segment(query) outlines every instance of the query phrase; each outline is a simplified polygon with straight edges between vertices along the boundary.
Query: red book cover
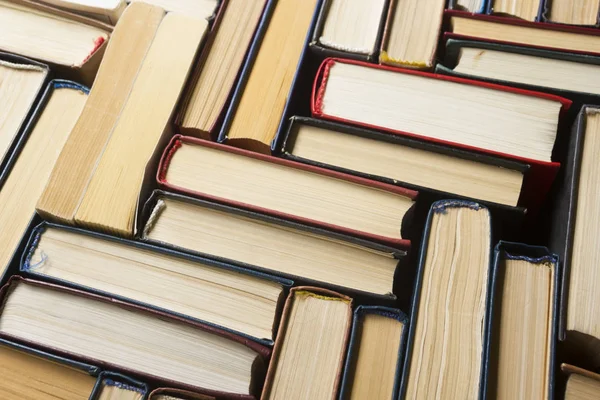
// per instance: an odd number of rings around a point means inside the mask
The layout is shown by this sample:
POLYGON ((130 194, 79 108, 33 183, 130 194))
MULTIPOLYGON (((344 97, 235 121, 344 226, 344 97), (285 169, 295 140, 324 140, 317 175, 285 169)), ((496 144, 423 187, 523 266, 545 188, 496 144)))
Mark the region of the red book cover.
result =
MULTIPOLYGON (((412 200, 416 200, 418 193, 414 191, 396 186, 317 167, 254 152, 230 146, 181 135, 175 135, 162 155, 157 174, 157 182, 162 188, 184 194, 227 205, 298 222, 307 225, 314 226, 384 244, 407 249, 411 246, 409 240, 377 235, 323 222, 262 207, 260 205, 243 203, 230 199, 195 191, 169 183, 167 179, 167 174, 172 158, 183 143, 188 143, 259 160, 265 162, 305 171, 370 187, 396 194, 412 200)), ((397 232, 400 232, 400 225, 397 232)))
POLYGON ((528 164, 530 167, 524 179, 523 187, 519 201, 519 205, 525 207, 534 212, 539 210, 555 178, 560 166, 558 162, 546 162, 493 151, 458 143, 427 137, 415 132, 406 132, 369 124, 354 120, 350 120, 323 113, 323 100, 331 67, 336 63, 342 63, 358 65, 366 67, 434 79, 487 88, 512 93, 537 97, 550 100, 558 101, 562 104, 561 115, 562 117, 571 105, 572 101, 558 96, 484 82, 426 72, 381 65, 375 65, 359 61, 329 58, 322 63, 317 73, 313 86, 311 105, 312 113, 314 117, 368 128, 427 141, 461 149, 482 153, 528 164))
POLYGON ((586 51, 564 48, 529 44, 499 39, 494 39, 476 36, 471 36, 460 34, 454 32, 450 23, 451 17, 457 17, 494 23, 521 27, 529 29, 562 32, 592 36, 598 36, 598 47, 600 50, 600 30, 593 28, 560 24, 527 21, 515 18, 505 17, 495 15, 477 14, 456 10, 446 10, 444 13, 444 20, 446 28, 443 37, 444 41, 450 38, 472 40, 485 40, 493 43, 518 45, 554 51, 560 51, 578 54, 585 54, 589 55, 600 56, 600 51, 586 51))

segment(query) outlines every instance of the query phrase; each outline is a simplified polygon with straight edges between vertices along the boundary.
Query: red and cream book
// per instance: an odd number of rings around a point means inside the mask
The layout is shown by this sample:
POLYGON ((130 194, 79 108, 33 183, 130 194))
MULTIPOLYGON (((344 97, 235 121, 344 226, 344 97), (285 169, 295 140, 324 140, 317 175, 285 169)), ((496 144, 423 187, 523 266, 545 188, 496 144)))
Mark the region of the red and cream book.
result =
POLYGON ((112 27, 96 20, 61 10, 57 8, 27 0, 0 0, 0 50, 32 58, 47 63, 52 67, 70 78, 88 85, 92 84, 105 50, 110 35, 112 31, 112 27))

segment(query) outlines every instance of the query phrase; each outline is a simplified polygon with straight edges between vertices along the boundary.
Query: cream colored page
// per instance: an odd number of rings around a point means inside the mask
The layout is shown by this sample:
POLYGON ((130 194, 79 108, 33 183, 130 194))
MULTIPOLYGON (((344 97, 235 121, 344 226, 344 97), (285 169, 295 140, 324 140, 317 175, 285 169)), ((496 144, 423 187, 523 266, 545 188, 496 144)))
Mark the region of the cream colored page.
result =
POLYGON ((108 34, 101 29, 23 7, 16 6, 6 1, 0 1, 0 47, 3 51, 10 52, 45 61, 68 66, 81 66, 95 48, 96 44, 108 39, 108 34))
POLYGON ((598 22, 598 18, 600 3, 598 0, 553 0, 550 4, 549 20, 553 22, 578 25, 596 25, 598 22))
POLYGON ((596 36, 555 30, 543 29, 538 29, 534 28, 473 19, 461 18, 454 16, 450 18, 451 31, 457 34, 478 38, 496 40, 506 42, 512 42, 520 44, 537 46, 594 53, 600 53, 600 38, 596 36))
POLYGON ((277 132, 287 99, 297 68, 317 2, 317 0, 279 0, 275 7, 255 61, 249 75, 227 135, 232 145, 270 154, 270 144, 277 132))
POLYGON ((296 156, 351 170, 456 194, 477 199, 513 206, 517 205, 523 181, 523 173, 518 171, 426 151, 359 136, 350 135, 322 128, 313 127, 308 125, 299 125, 298 130, 289 151, 296 156))
POLYGON ((414 202, 404 196, 379 189, 294 168, 198 145, 183 143, 173 155, 167 171, 166 179, 170 184, 200 193, 218 197, 346 228, 383 236, 400 239, 400 231, 403 217, 414 202))
POLYGON ((496 14, 504 14, 526 20, 531 21, 535 21, 537 17, 540 4, 538 0, 493 0, 493 12, 496 14))
POLYGON ((207 30, 207 22, 175 13, 167 13, 159 26, 156 36, 140 69, 130 94, 96 168, 75 216, 75 220, 78 224, 122 236, 133 237, 134 220, 142 183, 147 165, 166 131, 191 68, 198 48, 207 30))
POLYGON ((526 261, 505 259, 501 264, 502 288, 494 299, 501 304, 501 308, 495 311, 499 316, 499 346, 498 350, 496 399, 516 400, 541 399, 547 398, 549 366, 552 355, 549 352, 551 344, 552 298, 552 264, 534 264, 526 261))
POLYGON ((158 6, 168 11, 176 12, 191 17, 203 19, 207 19, 212 16, 216 11, 218 3, 218 0, 129 0, 132 2, 143 2, 158 6))
POLYGON ((388 400, 395 397, 394 386, 397 378, 397 371, 398 363, 401 363, 398 352, 405 324, 395 319, 374 313, 363 316, 360 328, 360 339, 357 346, 357 354, 353 374, 353 378, 350 388, 350 395, 349 399, 354 400, 368 399, 373 400, 388 400))
POLYGON ((217 29, 206 60, 202 66, 197 82, 194 84, 189 102, 185 109, 182 126, 188 128, 197 129, 203 132, 208 132, 214 127, 221 112, 226 105, 227 98, 234 84, 245 55, 263 11, 265 0, 230 0, 228 3, 217 29))
POLYGON ((242 332, 255 337, 273 339, 273 328, 276 317, 277 303, 283 290, 280 284, 229 270, 133 247, 107 240, 49 227, 43 231, 29 264, 33 272, 128 298, 242 332))
POLYGON ((5 270, 29 223, 35 212, 35 205, 42 192, 53 166, 59 154, 84 106, 87 95, 80 90, 68 88, 55 88, 48 101, 10 173, 6 181, 0 190, 0 224, 3 228, 0 232, 0 241, 3 245, 0 250, 0 272, 5 270))
POLYGON ((321 35, 318 42, 325 46, 345 51, 363 54, 372 54, 375 50, 375 46, 379 30, 379 26, 383 23, 382 19, 384 15, 383 10, 386 3, 384 0, 372 0, 368 1, 360 0, 331 0, 321 35))
POLYGON ((147 227, 145 237, 153 241, 170 244, 181 248, 250 264, 271 270, 374 293, 381 294, 391 293, 397 261, 388 254, 375 252, 363 247, 288 228, 211 209, 168 198, 161 198, 163 203, 155 223, 151 228, 147 227))
POLYGON ((384 43, 380 57, 380 62, 418 68, 431 67, 435 55, 445 2, 444 0, 394 0, 394 13, 389 18, 390 22, 387 35, 387 43, 384 43))
POLYGON ((111 385, 105 383, 101 389, 99 394, 97 400, 142 400, 144 395, 140 389, 132 387, 128 387, 127 385, 120 382, 115 382, 111 385))
POLYGON ((600 151, 600 110, 596 108, 588 108, 585 117, 585 134, 584 138, 578 189, 573 240, 572 258, 570 264, 570 279, 569 294, 567 306, 567 330, 574 330, 600 339, 600 292, 597 288, 597 284, 600 280, 600 248, 597 244, 597 232, 600 225, 600 203, 598 199, 600 195, 600 164, 596 158, 600 151))
POLYGON ((470 48, 462 48, 458 64, 453 70, 457 72, 482 77, 519 83, 529 84, 551 88, 569 90, 589 93, 600 94, 600 66, 569 61, 518 54, 493 50, 470 48), (527 68, 522 67, 527 64, 527 68))
POLYGON ((0 110, 3 110, 0 114, 0 159, 5 159, 7 150, 24 123, 26 117, 43 85, 47 72, 44 68, 32 65, 14 63, 0 60, 0 110))
POLYGON ((459 208, 449 207, 435 212, 432 217, 422 275, 418 312, 414 320, 415 330, 406 390, 406 399, 473 399, 478 398, 484 341, 483 326, 485 319, 490 247, 490 224, 488 211, 484 209, 475 210, 464 207, 459 208))
POLYGON ((322 112, 326 115, 398 131, 407 132, 427 137, 542 161, 549 161, 556 137, 559 115, 562 105, 559 101, 453 82, 356 65, 336 62, 331 67, 322 99, 322 112))
POLYGON ((3 400, 88 400, 96 382, 96 378, 87 374, 86 372, 14 349, 6 345, 0 345, 0 393, 3 400))
POLYGON ((170 319, 157 318, 145 312, 135 312, 111 303, 37 286, 22 283, 15 286, 6 301, 0 319, 0 331, 41 345, 90 358, 186 385, 241 394, 248 394, 251 380, 251 367, 257 357, 257 353, 242 344, 170 319))
POLYGON ((576 374, 571 374, 569 377, 566 385, 565 400, 596 400, 600 395, 600 381, 584 376, 576 374))
POLYGON ((304 399, 319 400, 328 400, 334 398, 337 392, 337 382, 345 351, 345 340, 348 333, 351 308, 349 303, 345 300, 320 296, 307 292, 296 292, 287 321, 287 327, 280 350, 274 365, 275 371, 272 378, 272 384, 270 390, 263 393, 262 400, 300 400, 304 399))

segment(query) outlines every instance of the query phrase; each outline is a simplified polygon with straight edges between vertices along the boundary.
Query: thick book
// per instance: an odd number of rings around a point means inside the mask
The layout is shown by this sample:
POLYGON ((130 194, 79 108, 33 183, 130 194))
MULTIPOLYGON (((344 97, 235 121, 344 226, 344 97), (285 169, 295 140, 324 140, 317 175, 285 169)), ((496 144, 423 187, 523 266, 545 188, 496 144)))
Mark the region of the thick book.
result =
POLYGON ((377 400, 383 400, 396 399, 398 395, 405 343, 408 332, 408 326, 409 318, 400 310, 387 307, 362 305, 357 307, 354 313, 353 323, 344 372, 341 384, 339 400, 349 399, 354 400, 366 399, 377 400))
POLYGON ((558 321, 560 282, 561 273, 558 256, 550 253, 547 248, 500 241, 495 250, 489 311, 490 324, 489 335, 488 376, 487 395, 492 398, 509 399, 524 397, 534 399, 554 399, 556 347, 558 321))
POLYGON ((218 137, 219 142, 226 142, 234 146, 267 154, 271 153, 271 145, 280 130, 290 94, 295 86, 298 73, 298 65, 304 57, 306 45, 309 41, 318 10, 317 6, 324 0, 270 0, 243 67, 242 75, 237 84, 218 137))
POLYGON ((241 75, 243 65, 268 3, 267 0, 228 0, 221 3, 220 10, 212 27, 212 31, 203 49, 193 75, 190 80, 184 99, 175 122, 181 132, 193 136, 200 137, 204 139, 215 139, 219 129, 236 83, 241 75))
POLYGON ((534 22, 491 15, 473 14, 467 12, 452 10, 446 10, 445 15, 447 30, 444 34, 444 38, 455 38, 475 40, 486 40, 506 44, 513 44, 574 53, 600 55, 600 30, 588 28, 563 25, 534 22))
POLYGON ((163 8, 168 12, 174 12, 194 18, 198 20, 208 20, 212 18, 218 10, 220 4, 227 0, 128 0, 129 3, 143 2, 163 8))
POLYGON ((234 263, 253 269, 279 274, 301 282, 325 284, 335 288, 343 288, 394 299, 393 290, 396 270, 406 257, 406 251, 324 229, 225 205, 156 190, 148 203, 144 215, 149 217, 142 231, 141 239, 155 244, 164 245, 234 263))
POLYGON ((74 217, 75 224, 124 237, 133 237, 138 208, 145 202, 147 184, 154 182, 154 173, 160 152, 170 137, 171 123, 177 104, 194 64, 197 53, 207 32, 208 22, 182 14, 170 12, 163 18, 136 77, 130 92, 106 145, 97 162, 74 217))
POLYGON ((291 286, 293 282, 260 273, 255 273, 226 264, 138 242, 121 239, 80 229, 43 223, 33 230, 23 255, 20 268, 23 274, 84 290, 88 290, 175 314, 182 317, 221 327, 267 344, 272 344, 277 326, 278 314, 284 299, 284 290, 291 286))
POLYGON ((544 0, 487 0, 487 14, 494 14, 509 19, 516 19, 524 21, 541 21, 542 16, 544 0))
POLYGON ((0 126, 0 170, 4 169, 11 153, 23 132, 27 121, 33 113, 36 104, 40 99, 50 74, 49 67, 44 64, 13 54, 0 52, 0 79, 2 83, 0 90, 0 108, 4 110, 3 115, 3 122, 0 126))
POLYGON ((426 193, 441 198, 464 197, 508 208, 517 207, 533 208, 527 201, 531 193, 535 193, 535 182, 531 181, 529 164, 506 160, 499 157, 484 155, 370 129, 311 118, 293 116, 282 146, 282 157, 301 162, 403 187, 418 191, 421 198, 426 193))
POLYGON ((414 207, 417 193, 413 191, 291 161, 184 136, 175 136, 163 154, 157 176, 158 183, 165 189, 263 213, 282 217, 360 237, 405 248, 410 247, 410 241, 402 237, 403 222, 410 219, 411 211, 414 207))
POLYGON ((336 399, 344 367, 345 353, 352 322, 352 298, 321 288, 300 286, 291 290, 285 305, 281 322, 262 393, 261 400, 336 399))
POLYGON ((53 169, 45 189, 36 206, 37 212, 46 219, 72 225, 79 207, 99 161, 130 94, 139 71, 150 48, 165 14, 164 9, 142 3, 138 3, 128 6, 114 30, 82 114, 72 131, 53 169), (127 62, 122 61, 126 54, 127 62))
POLYGON ((100 372, 98 367, 86 363, 78 362, 0 338, 0 396, 4 400, 21 400, 25 399, 46 400, 88 400, 92 395, 97 384, 97 376, 100 372))
POLYGON ((90 399, 99 400, 145 400, 148 393, 148 386, 146 383, 138 381, 122 374, 118 373, 103 371, 98 377, 95 387, 90 399))
POLYGON ((391 1, 383 37, 379 59, 380 64, 394 65, 407 68, 428 69, 434 67, 439 36, 442 26, 443 12, 446 4, 446 0, 405 0, 401 1, 391 1))
POLYGON ((269 348, 217 328, 104 296, 89 293, 53 284, 18 277, 14 277, 1 289, 2 307, 0 311, 0 337, 47 349, 59 354, 139 376, 207 394, 232 399, 254 399, 262 381, 266 360, 270 354, 269 348))
POLYGON ((480 153, 493 155, 528 164, 536 190, 531 192, 532 199, 528 201, 539 207, 549 190, 560 165, 551 159, 560 119, 571 105, 571 101, 558 96, 458 78, 382 66, 375 66, 351 60, 327 59, 322 64, 314 83, 311 108, 313 116, 343 123, 348 123, 433 142, 480 153), (538 110, 535 116, 529 112, 531 108, 538 110))
POLYGON ((81 113, 87 98, 88 89, 78 84, 63 80, 53 80, 47 85, 43 95, 18 142, 9 157, 8 165, 0 176, 0 224, 4 227, 0 232, 0 239, 3 244, 0 253, 0 276, 4 274, 27 229, 35 212, 35 205, 43 189, 62 148, 81 113))
POLYGON ((596 193, 600 184, 600 174, 597 167, 597 154, 600 149, 600 143, 597 138, 600 132, 600 107, 587 105, 583 107, 573 126, 568 145, 564 174, 557 186, 557 195, 554 205, 550 236, 550 249, 558 254, 564 266, 561 293, 561 309, 559 339, 567 341, 569 362, 573 361, 584 367, 593 368, 600 366, 600 325, 598 321, 600 302, 600 291, 598 287, 598 270, 596 260, 599 256, 596 240, 597 222, 600 215, 596 193))
POLYGON ((126 0, 37 0, 38 2, 47 4, 73 13, 78 14, 105 22, 112 25, 115 25, 125 9, 127 5, 126 0))
POLYGON ((562 364, 561 367, 562 372, 567 375, 567 381, 564 394, 564 400, 594 400, 600 398, 600 374, 590 371, 568 364, 562 364))
POLYGON ((552 23, 583 26, 598 27, 600 14, 600 0, 541 0, 543 7, 542 17, 544 21, 552 23))
POLYGON ((214 397, 200 394, 180 389, 172 388, 165 388, 161 387, 154 390, 148 395, 148 400, 218 400, 214 397))
POLYGON ((335 56, 339 56, 374 61, 379 51, 388 10, 390 6, 390 0, 375 0, 367 2, 359 0, 327 0, 322 2, 316 24, 309 47, 319 53, 335 56))
POLYGON ((484 396, 486 371, 486 347, 488 312, 491 277, 492 226, 489 210, 477 203, 454 200, 442 200, 432 205, 424 233, 411 310, 411 319, 407 349, 402 378, 400 398, 461 398, 476 399, 484 396))
POLYGON ((448 9, 455 10, 466 11, 472 13, 482 13, 486 12, 487 2, 488 0, 449 0, 448 9))
POLYGON ((600 85, 595 84, 600 78, 600 57, 514 45, 479 40, 475 41, 449 38, 446 42, 444 61, 436 66, 436 72, 471 79, 477 79, 499 84, 518 87, 523 89, 546 92, 564 97, 574 101, 572 110, 578 111, 580 105, 591 102, 596 103, 600 102, 600 85))
POLYGON ((13 53, 39 60, 50 65, 68 77, 88 85, 92 84, 106 47, 112 28, 111 26, 98 21, 29 0, 1 0, 0 5, 0 51, 13 53))

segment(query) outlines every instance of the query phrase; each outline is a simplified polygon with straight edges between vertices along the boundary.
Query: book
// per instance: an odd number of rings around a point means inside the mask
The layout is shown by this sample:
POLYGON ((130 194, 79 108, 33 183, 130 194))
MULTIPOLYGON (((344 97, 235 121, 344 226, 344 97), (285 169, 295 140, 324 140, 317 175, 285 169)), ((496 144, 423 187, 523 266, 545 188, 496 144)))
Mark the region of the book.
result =
POLYGON ((556 96, 467 80, 387 67, 375 67, 360 62, 336 59, 326 59, 323 63, 315 85, 317 89, 313 92, 312 113, 317 117, 381 129, 401 134, 406 134, 447 144, 544 162, 550 162, 562 108, 570 106, 570 101, 556 96))
POLYGON ((522 166, 499 163, 495 160, 478 157, 456 150, 450 151, 440 146, 422 143, 409 139, 373 131, 349 127, 336 123, 294 116, 283 150, 283 156, 291 159, 358 174, 371 179, 381 179, 395 184, 410 185, 420 189, 430 189, 451 194, 509 206, 516 206, 519 202, 520 194, 523 188, 525 170, 522 166))
POLYGON ((407 247, 411 244, 401 236, 401 227, 410 210, 414 208, 417 193, 390 185, 380 184, 338 173, 244 150, 183 136, 175 136, 165 151, 159 167, 158 182, 166 189, 259 212, 298 220, 302 222, 390 244, 407 247))
POLYGON ((519 46, 501 45, 495 43, 467 41, 449 39, 446 44, 446 55, 443 66, 436 66, 436 72, 446 73, 471 79, 480 79, 496 83, 511 85, 517 84, 531 89, 553 92, 564 92, 565 97, 575 98, 584 95, 600 95, 600 85, 596 84, 597 78, 600 74, 600 59, 593 57, 531 48, 519 46))
POLYGON ((176 12, 191 17, 206 20, 210 19, 215 13, 219 6, 220 0, 128 0, 132 3, 139 2, 143 2, 160 7, 169 12, 176 12))
POLYGON ((515 44, 554 50, 564 51, 583 54, 600 54, 600 30, 540 23, 487 15, 476 15, 464 12, 451 10, 445 12, 448 22, 448 31, 444 36, 456 38, 493 41, 505 44, 515 44))
POLYGON ((352 309, 352 299, 335 292, 313 287, 297 287, 292 289, 285 305, 280 328, 273 352, 261 398, 265 400, 285 399, 289 400, 310 398, 316 400, 337 398, 339 381, 343 369, 344 355, 351 325, 352 309))
POLYGON ((110 26, 94 20, 44 5, 25 0, 1 0, 0 5, 0 51, 17 54, 47 63, 70 77, 81 81, 91 86, 103 54, 112 28, 110 26))
POLYGON ((111 24, 111 25, 115 25, 125 9, 127 5, 126 0, 36 0, 39 2, 45 3, 53 6, 62 9, 111 24))
POLYGON ((38 400, 89 400, 96 383, 96 378, 92 375, 97 373, 97 368, 86 364, 73 362, 41 351, 35 351, 29 348, 6 341, 0 339, 0 374, 2 378, 0 382, 0 395, 3 400, 21 400, 25 399, 38 400))
POLYGON ((600 10, 600 2, 597 0, 545 0, 546 20, 550 22, 573 25, 594 26, 598 26, 598 17, 600 10))
POLYGON ((267 3, 266 0, 231 0, 223 4, 224 9, 220 14, 213 28, 212 39, 204 48, 201 60, 191 81, 191 86, 187 91, 185 102, 181 107, 181 111, 176 122, 182 132, 189 135, 210 139, 218 129, 217 124, 223 114, 237 79, 255 32, 267 3))
POLYGON ((25 125, 27 118, 30 114, 45 85, 49 72, 48 66, 20 57, 2 53, 0 57, 0 80, 2 84, 0 88, 0 109, 4 110, 0 125, 0 164, 4 165, 7 160, 7 156, 25 125))
POLYGON ((321 229, 247 211, 178 195, 157 191, 149 201, 147 209, 152 211, 142 232, 142 239, 152 243, 166 245, 243 264, 248 267, 268 271, 291 277, 301 277, 305 279, 388 297, 392 296, 395 271, 400 259, 407 255, 404 251, 321 229))
POLYGON ((561 367, 562 371, 568 375, 564 396, 564 400, 590 400, 597 399, 600 395, 600 374, 595 373, 569 364, 562 364, 561 367))
POLYGON ((55 162, 85 104, 87 97, 88 89, 72 82, 55 79, 48 84, 43 99, 36 109, 36 114, 30 121, 24 137, 11 156, 8 169, 3 172, 4 181, 0 189, 0 223, 3 228, 0 232, 0 240, 3 244, 0 253, 0 276, 5 272, 35 212, 35 204, 41 194, 55 162))
POLYGON ((443 13, 445 5, 445 0, 394 0, 389 13, 384 34, 379 60, 381 64, 395 65, 410 68, 426 69, 433 67, 437 48, 438 38, 441 29, 443 13))
POLYGON ((485 10, 486 0, 449 0, 449 9, 465 11, 472 13, 483 13, 485 10))
POLYGON ((43 282, 14 277, 3 289, 0 316, 0 336, 60 352, 66 355, 136 374, 151 379, 159 379, 176 383, 180 386, 209 394, 242 399, 253 399, 258 384, 257 380, 264 368, 264 360, 271 351, 267 348, 216 328, 174 317, 167 314, 102 296, 43 282))
POLYGON ((86 289, 108 294, 190 318, 217 325, 259 339, 274 340, 278 307, 283 300, 283 285, 288 283, 263 274, 255 274, 220 263, 195 257, 185 256, 178 252, 166 252, 155 247, 134 242, 115 239, 104 235, 54 225, 44 224, 35 229, 32 235, 21 266, 22 271, 31 276, 48 279, 86 289))
POLYGON ((233 101, 228 110, 224 125, 219 136, 219 141, 226 141, 231 145, 262 153, 269 154, 271 142, 277 134, 287 100, 310 27, 318 0, 280 0, 272 5, 271 15, 261 40, 255 44, 257 53, 248 58, 244 67, 246 74, 238 83, 233 101))
POLYGON ((171 388, 157 388, 149 394, 148 400, 216 400, 214 397, 210 396, 203 395, 179 389, 171 388))
POLYGON ((151 46, 165 13, 163 9, 143 3, 136 3, 128 6, 115 28, 82 114, 72 131, 53 169, 47 184, 36 206, 37 212, 45 218, 67 224, 74 224, 75 215, 89 185, 98 163, 129 96, 141 66, 151 46), (123 62, 123 55, 127 54, 127 63, 123 62))
POLYGON ((207 22, 178 13, 167 13, 161 22, 154 39, 140 68, 127 100, 99 159, 75 214, 76 224, 124 237, 133 237, 138 204, 145 200, 140 200, 143 182, 148 179, 146 171, 161 143, 169 136, 170 122, 181 93, 207 29, 207 22))
POLYGON ((598 319, 599 300, 600 296, 597 289, 598 273, 595 260, 598 256, 598 250, 595 244, 597 221, 600 211, 595 198, 600 175, 595 158, 600 146, 597 136, 600 131, 600 107, 586 104, 581 110, 571 132, 566 161, 564 179, 559 183, 550 239, 550 248, 558 254, 564 264, 561 297, 562 305, 560 338, 567 341, 566 345, 573 360, 582 366, 591 369, 600 366, 600 326, 598 319))
POLYGON ((385 18, 390 2, 386 0, 376 0, 368 2, 357 0, 329 0, 323 2, 320 17, 320 23, 315 32, 315 36, 312 44, 344 52, 362 55, 370 59, 378 50, 378 44, 381 28, 385 22, 385 18))
POLYGON ((435 202, 431 207, 425 230, 419 262, 411 314, 411 323, 408 342, 408 353, 405 361, 401 386, 401 398, 479 398, 484 389, 485 365, 485 353, 488 313, 487 314, 491 257, 491 223, 489 210, 476 203, 450 200, 435 202))
POLYGON ((346 361, 340 397, 342 399, 360 399, 385 400, 397 398, 400 379, 401 363, 404 357, 404 345, 407 329, 408 317, 399 310, 380 306, 366 306, 362 305, 357 307, 354 313, 353 326, 346 361))
POLYGON ((98 381, 94 393, 91 398, 99 400, 145 400, 148 389, 147 384, 136 381, 126 376, 116 373, 106 372, 102 372, 98 378, 98 381))
POLYGON ((490 0, 490 13, 513 17, 528 21, 537 21, 540 8, 541 0, 490 0))
POLYGON ((505 242, 501 242, 496 246, 490 312, 491 325, 490 343, 488 396, 498 399, 532 398, 541 399, 554 399, 554 367, 556 332, 558 316, 559 262, 557 256, 549 253, 546 248, 505 242))

